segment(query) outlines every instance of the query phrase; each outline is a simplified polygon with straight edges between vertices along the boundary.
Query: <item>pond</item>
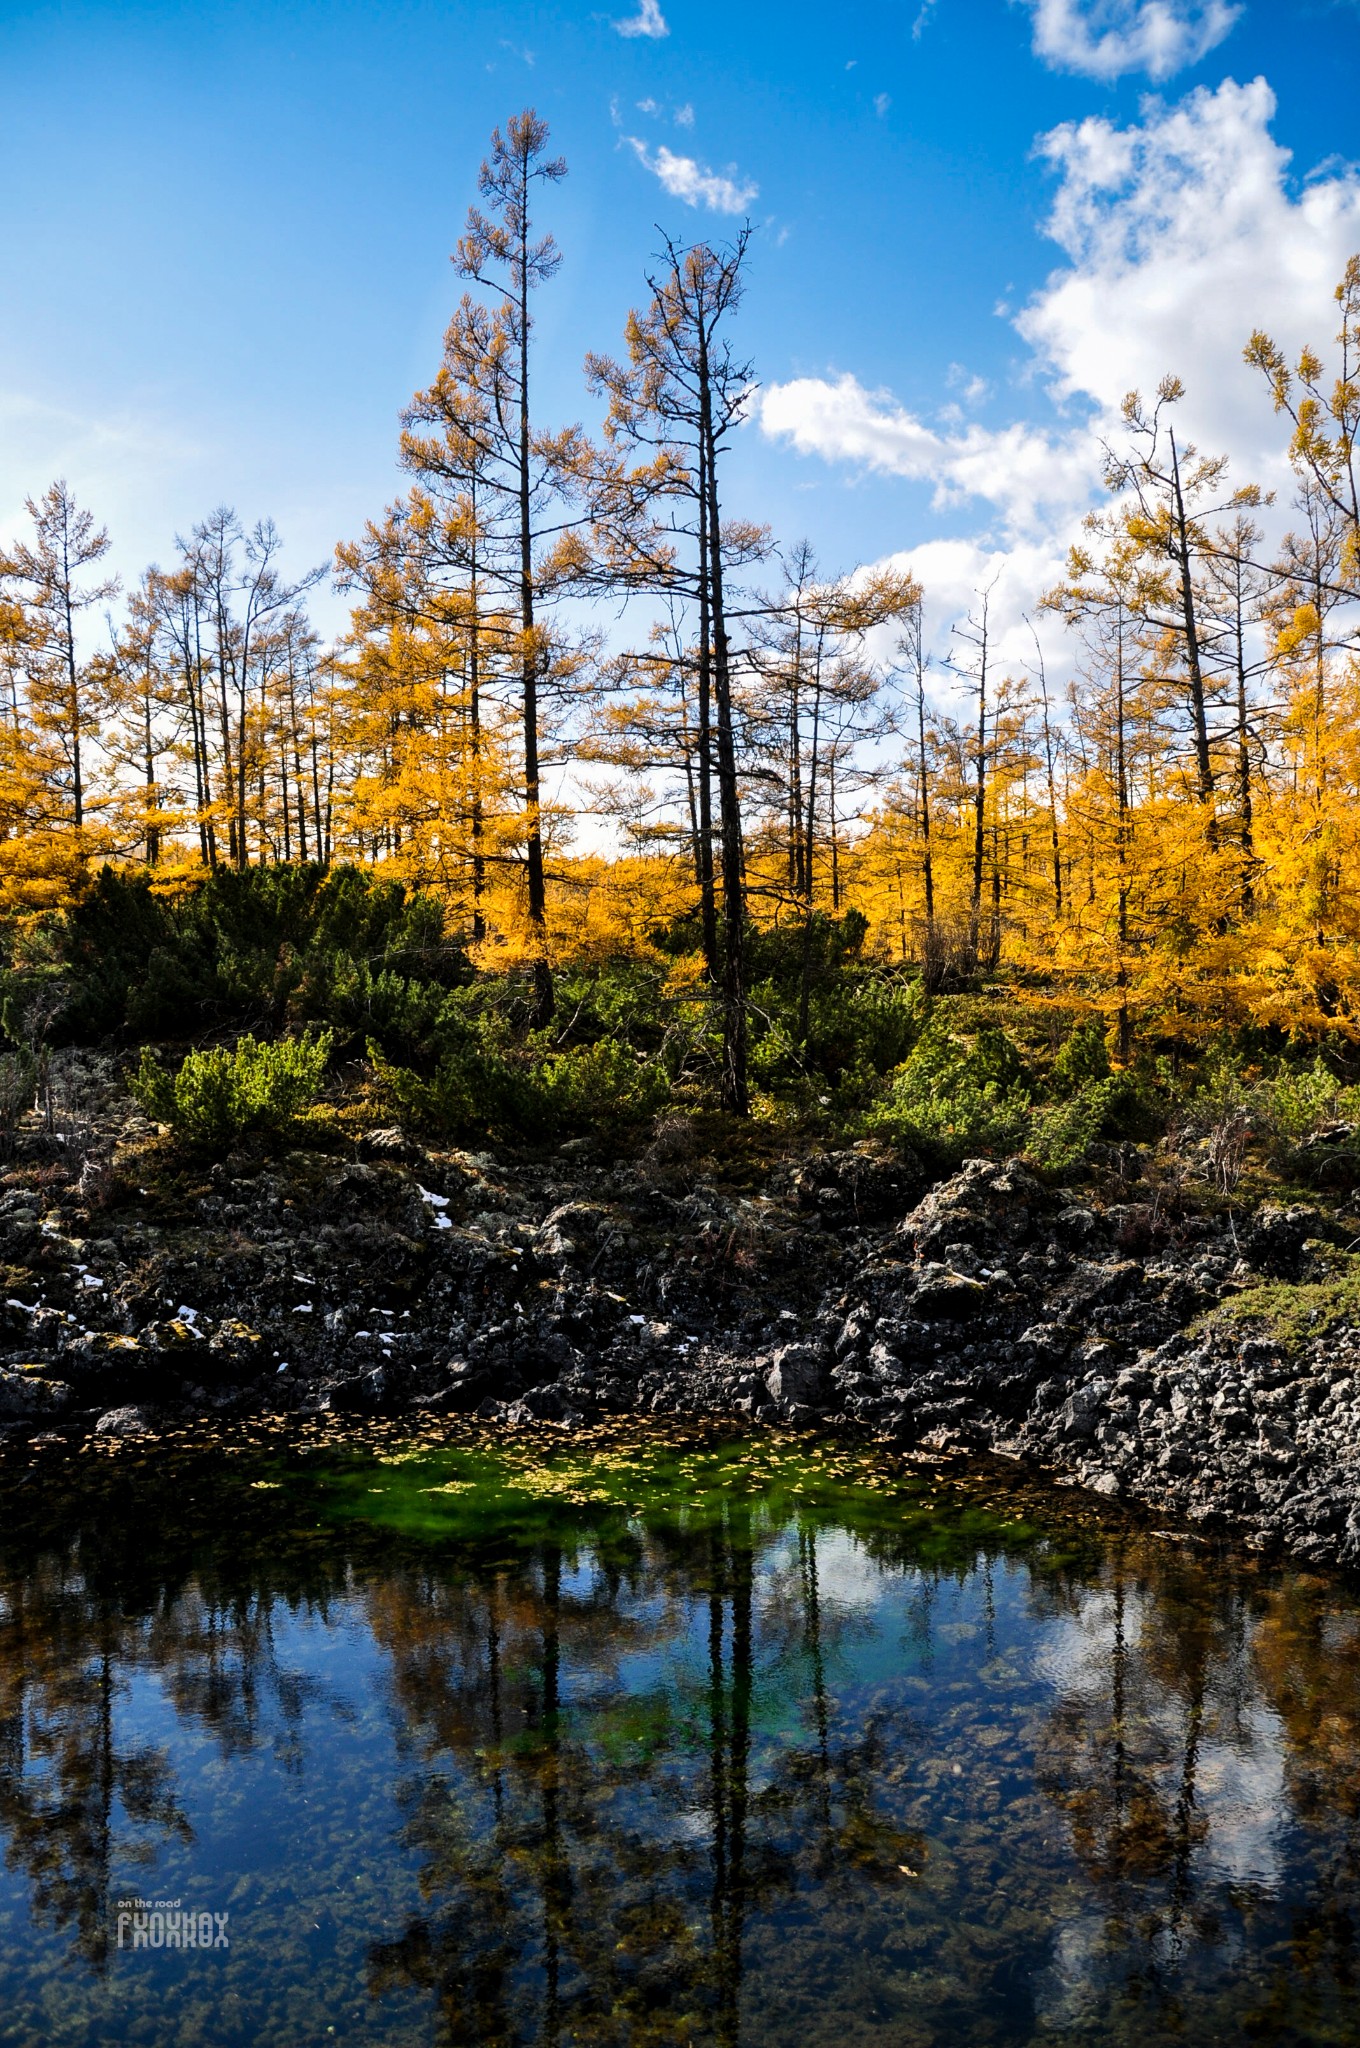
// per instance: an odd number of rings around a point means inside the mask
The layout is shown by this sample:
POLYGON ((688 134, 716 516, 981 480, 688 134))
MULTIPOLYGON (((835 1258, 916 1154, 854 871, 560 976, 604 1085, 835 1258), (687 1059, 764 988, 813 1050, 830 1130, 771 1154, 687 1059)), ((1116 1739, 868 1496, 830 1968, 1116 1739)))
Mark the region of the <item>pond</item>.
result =
POLYGON ((79 1458, 51 1450, 0 1467, 0 2036, 4 2044, 458 2044, 458 2048, 671 2044, 788 2048, 1026 2043, 1355 2042, 1360 1932, 1360 1601, 1347 1587, 1025 1487, 996 1467, 933 1468, 834 1443, 604 1433, 586 1442, 407 1441, 393 1427, 356 1442, 325 1434, 123 1445, 79 1458))

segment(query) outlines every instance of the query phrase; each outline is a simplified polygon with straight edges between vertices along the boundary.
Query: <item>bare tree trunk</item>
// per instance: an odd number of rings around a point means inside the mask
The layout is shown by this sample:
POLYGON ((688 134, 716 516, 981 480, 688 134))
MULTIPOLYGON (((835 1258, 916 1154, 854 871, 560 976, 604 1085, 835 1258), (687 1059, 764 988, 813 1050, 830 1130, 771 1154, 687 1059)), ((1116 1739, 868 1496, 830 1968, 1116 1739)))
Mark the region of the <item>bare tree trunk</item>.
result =
POLYGON ((523 640, 521 669, 527 817, 526 855, 528 912, 536 953, 533 965, 535 1025, 541 1028, 551 1020, 554 1007, 554 988, 547 947, 546 892, 542 832, 538 695, 539 656, 536 641, 532 550, 529 322, 529 194, 527 157, 521 159, 519 259, 519 493, 520 605, 523 640))
POLYGON ((742 1117, 749 1113, 745 980, 745 900, 741 817, 723 587, 721 533, 709 373, 707 324, 701 313, 699 328, 699 368, 702 444, 706 452, 707 517, 714 693, 717 733, 719 800, 723 874, 723 990, 724 1032, 722 1090, 723 1107, 742 1117))
POLYGON ((1173 430, 1170 435, 1176 549, 1196 761, 1199 800, 1210 810, 1206 830, 1210 846, 1217 845, 1217 824, 1213 814, 1214 780, 1207 728, 1207 716, 1197 612, 1191 566, 1189 530, 1182 489, 1178 454, 1173 430))
POLYGON ((1117 617, 1116 700, 1116 765, 1118 810, 1117 851, 1119 872, 1118 913, 1118 1053, 1121 1064, 1128 1065, 1132 1050, 1131 1024, 1128 1003, 1128 862, 1129 790, 1126 757, 1123 603, 1121 599, 1117 617))
POLYGON ((911 643, 916 673, 917 743, 925 927, 925 939, 922 978, 927 995, 936 993, 942 984, 944 964, 936 922, 928 760, 924 711, 924 684, 925 662, 919 605, 911 623, 911 643))
POLYGON ((974 825, 969 931, 969 958, 971 967, 977 966, 980 934, 980 916, 985 846, 987 687, 988 673, 988 599, 984 595, 981 622, 980 655, 978 673, 978 710, 975 761, 974 825))
POLYGON ((720 977, 715 880, 712 789, 713 779, 712 692, 712 631, 709 553, 709 521, 708 452, 701 430, 699 450, 699 504, 698 511, 699 561, 698 728, 699 834, 699 881, 701 905, 701 932, 706 971, 712 982, 720 977))

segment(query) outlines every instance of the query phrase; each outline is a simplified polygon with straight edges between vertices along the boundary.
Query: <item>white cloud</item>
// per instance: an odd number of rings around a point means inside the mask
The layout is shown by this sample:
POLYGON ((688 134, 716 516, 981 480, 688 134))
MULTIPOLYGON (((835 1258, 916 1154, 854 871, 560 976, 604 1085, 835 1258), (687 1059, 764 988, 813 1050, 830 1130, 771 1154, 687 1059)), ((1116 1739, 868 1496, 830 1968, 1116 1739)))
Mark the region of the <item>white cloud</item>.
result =
MULTIPOLYGON (((1350 254, 1360 248, 1360 172, 1345 164, 1291 192, 1287 180, 1289 155, 1269 134, 1275 99, 1263 79, 1242 87, 1229 80, 1216 90, 1199 89, 1175 107, 1147 101, 1141 122, 1123 130, 1097 117, 1057 128, 1039 143, 1061 178, 1045 230, 1068 259, 1014 319, 1031 352, 1025 382, 1057 403, 1056 413, 1003 427, 943 432, 881 391, 867 391, 853 375, 801 378, 766 388, 759 408, 762 427, 805 453, 932 483, 940 503, 970 495, 998 506, 1013 524, 1041 506, 1073 506, 1098 485, 1100 437, 1116 433, 1123 394, 1175 372, 1188 387, 1182 415, 1202 447, 1230 452, 1238 478, 1287 483, 1284 437, 1259 375, 1241 360, 1252 328, 1264 326, 1293 354, 1307 340, 1325 344, 1335 317, 1330 294, 1350 254)), ((969 374, 951 364, 944 382, 957 387, 969 374)), ((964 391, 970 401, 986 394, 976 379, 964 391)))
POLYGON ((613 25, 617 33, 628 38, 640 37, 659 40, 669 35, 669 29, 657 0, 640 0, 639 12, 634 16, 614 21, 613 25))
POLYGON ((873 103, 875 112, 879 118, 885 117, 892 104, 891 97, 888 93, 882 92, 875 96, 873 103))
MULTIPOLYGON (((1262 379, 1241 358, 1250 331, 1264 326, 1292 358, 1306 341, 1326 348, 1336 321, 1331 292, 1360 240, 1360 170, 1331 163, 1296 186, 1289 178, 1289 156, 1269 132, 1275 102, 1263 79, 1241 86, 1230 80, 1169 106, 1149 99, 1138 122, 1122 129, 1098 117, 1060 127, 1040 140, 1059 181, 1046 229, 1065 259, 1012 322, 1030 351, 1018 388, 1032 394, 1022 417, 1000 427, 963 422, 951 407, 924 418, 849 375, 799 378, 764 389, 757 414, 764 433, 823 459, 927 484, 936 508, 969 500, 994 510, 971 538, 930 541, 904 555, 943 605, 965 609, 969 591, 1002 569, 995 602, 1010 631, 1056 573, 1084 505, 1101 500, 1101 442, 1121 439, 1120 405, 1130 388, 1150 392, 1168 371, 1182 378, 1181 433, 1207 451, 1229 453, 1235 482, 1255 481, 1280 492, 1279 519, 1288 521, 1291 484, 1285 435, 1262 379)), ((968 374, 953 367, 944 380, 957 386, 968 374)))
POLYGON ((1036 612, 1038 595, 1061 579, 1067 550, 1055 530, 1041 527, 1033 539, 1000 546, 969 537, 931 539, 912 549, 897 550, 879 565, 914 574, 924 590, 924 625, 927 645, 939 660, 956 651, 951 644, 951 628, 977 606, 979 593, 987 591, 991 650, 1001 667, 1019 674, 1034 668, 1036 628, 1051 678, 1059 674, 1070 651, 1060 619, 1036 612))
POLYGON ((963 404, 976 407, 991 395, 991 387, 987 380, 971 371, 962 363, 954 362, 949 365, 945 380, 948 387, 961 391, 963 404))
POLYGON ((690 157, 676 154, 662 143, 653 156, 640 138, 625 136, 624 140, 633 151, 644 168, 657 178, 666 192, 693 207, 703 204, 708 210, 729 214, 743 213, 758 195, 759 187, 754 181, 739 180, 732 166, 732 174, 713 172, 690 157))
POLYGON ((1287 179, 1289 155, 1269 134, 1275 98, 1264 80, 1197 90, 1173 108, 1148 101, 1141 124, 1122 130, 1097 118, 1066 125, 1044 137, 1041 147, 1062 178, 1046 229, 1068 260, 1015 320, 1058 401, 1087 401, 1111 425, 1127 389, 1149 390, 1170 370, 1188 386, 1184 412, 1202 446, 1231 453, 1239 480, 1287 481, 1282 432, 1259 375, 1242 362, 1242 348, 1254 327, 1265 327, 1292 355, 1307 340, 1326 345, 1336 320, 1331 294, 1350 254, 1360 248, 1360 175, 1344 165, 1292 192, 1287 179))
POLYGON ((788 440, 799 452, 932 484, 937 508, 977 497, 994 503, 1015 531, 1032 524, 1041 507, 1071 512, 1089 500, 1098 451, 1085 427, 1058 434, 1018 423, 996 431, 973 424, 960 433, 942 433, 902 407, 885 391, 868 391, 850 374, 835 379, 801 378, 766 388, 759 402, 759 424, 769 437, 788 440))
POLYGON ((647 97, 636 103, 638 111, 649 117, 654 117, 660 114, 662 110, 659 103, 653 97, 647 97))
POLYGON ((913 40, 920 40, 929 20, 934 8, 935 0, 924 0, 913 22, 911 32, 913 40))
POLYGON ((1199 60, 1227 37, 1242 10, 1233 0, 1031 0, 1034 53, 1053 67, 1109 81, 1129 73, 1143 73, 1160 82, 1199 60))
POLYGON ((675 111, 674 119, 676 124, 685 128, 693 128, 695 117, 692 104, 686 102, 675 111))

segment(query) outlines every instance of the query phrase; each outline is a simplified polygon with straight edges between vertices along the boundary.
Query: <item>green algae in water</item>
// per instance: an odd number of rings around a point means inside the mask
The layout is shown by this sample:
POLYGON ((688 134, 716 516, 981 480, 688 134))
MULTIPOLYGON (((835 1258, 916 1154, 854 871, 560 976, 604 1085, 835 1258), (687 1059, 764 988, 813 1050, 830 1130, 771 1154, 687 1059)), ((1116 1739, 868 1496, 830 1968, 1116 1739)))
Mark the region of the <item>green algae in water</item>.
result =
POLYGON ((856 2044, 1351 2042, 1360 1896, 1360 1606, 1345 1585, 1067 1508, 979 1468, 954 1476, 829 1444, 626 1435, 579 1442, 403 1441, 391 1430, 366 1443, 175 1445, 0 1474, 0 2043, 399 2043, 856 2048, 856 2044), (224 1916, 225 1945, 203 1950, 129 1946, 133 1903, 224 1916))

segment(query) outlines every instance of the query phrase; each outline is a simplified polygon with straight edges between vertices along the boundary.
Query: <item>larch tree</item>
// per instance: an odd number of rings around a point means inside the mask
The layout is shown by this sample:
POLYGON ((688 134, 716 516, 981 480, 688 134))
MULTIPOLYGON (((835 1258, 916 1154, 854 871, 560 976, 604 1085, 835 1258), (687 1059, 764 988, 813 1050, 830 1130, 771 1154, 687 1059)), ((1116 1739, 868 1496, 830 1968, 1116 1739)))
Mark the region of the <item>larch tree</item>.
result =
POLYGON ((89 805, 88 776, 90 751, 99 729, 101 710, 88 656, 81 653, 79 623, 86 610, 114 596, 120 584, 112 577, 85 578, 107 555, 110 544, 107 529, 95 527, 93 515, 79 506, 64 479, 56 481, 39 501, 26 500, 26 509, 33 524, 33 540, 19 542, 0 556, 0 576, 11 584, 34 624, 26 636, 28 675, 28 711, 36 732, 52 735, 61 750, 63 795, 75 834, 84 832, 89 805))
POLYGON ((1205 575, 1206 604, 1212 624, 1209 645, 1209 664, 1227 684, 1231 741, 1231 773, 1237 814, 1236 834, 1240 855, 1239 907, 1244 917, 1253 911, 1256 858, 1253 828, 1253 754, 1262 748, 1255 698, 1258 679, 1271 667, 1273 655, 1261 631, 1272 597, 1273 575, 1256 559, 1263 536, 1261 526, 1242 510, 1214 530, 1205 575))
POLYGON ((886 758, 871 758, 868 750, 894 728, 884 669, 865 651, 869 634, 909 615, 921 596, 913 577, 885 568, 832 578, 820 575, 810 543, 800 542, 783 557, 784 587, 764 599, 751 625, 745 698, 755 810, 765 812, 778 857, 761 877, 760 888, 778 901, 792 899, 802 916, 804 933, 799 1033, 807 1035, 814 908, 819 868, 828 876, 832 914, 841 909, 841 843, 837 806, 853 805, 891 772, 886 758))
POLYGON ((122 631, 116 631, 110 621, 109 646, 101 658, 104 700, 108 711, 104 741, 113 768, 127 767, 135 781, 116 807, 126 815, 128 828, 148 867, 159 865, 166 833, 177 822, 164 769, 180 752, 185 708, 179 703, 178 676, 166 657, 172 651, 166 646, 153 569, 131 594, 122 631))
MULTIPOLYGON (((1138 549, 1127 537, 1115 539, 1099 557, 1084 543, 1070 549, 1067 579, 1044 594, 1041 604, 1083 635, 1090 658, 1085 676, 1087 717, 1077 716, 1078 738, 1096 741, 1088 755, 1082 793, 1088 820, 1102 836, 1103 867, 1113 867, 1115 887, 1114 973, 1118 1057, 1126 1063, 1132 1051, 1129 966, 1133 812, 1129 739, 1130 674, 1137 669, 1139 646, 1137 621, 1138 549)), ((1091 518, 1087 531, 1099 535, 1102 522, 1091 518)))
POLYGON ((972 794, 972 855, 969 900, 967 954, 969 971, 975 970, 979 956, 981 908, 986 838, 989 690, 995 643, 990 620, 991 585, 975 594, 975 608, 952 630, 962 652, 950 659, 949 666, 975 697, 976 709, 971 748, 972 794))
POLYGON ((604 574, 629 589, 666 588, 686 593, 696 612, 697 729, 696 737, 702 931, 706 963, 722 990, 723 1034, 722 1101, 734 1115, 748 1113, 746 982, 746 904, 741 777, 729 611, 729 574, 736 565, 758 558, 769 542, 763 529, 723 518, 720 475, 733 432, 748 410, 753 386, 751 366, 733 353, 727 327, 740 304, 749 231, 744 229, 729 246, 664 244, 665 267, 647 280, 651 296, 646 310, 628 316, 626 363, 591 356, 586 366, 593 387, 609 396, 608 436, 614 448, 648 451, 641 473, 624 463, 596 465, 589 487, 596 549, 604 574), (712 853, 714 808, 721 859, 721 932, 712 853))
POLYGON ((261 520, 247 534, 231 508, 219 507, 194 529, 188 542, 180 542, 181 557, 193 580, 200 656, 212 678, 213 704, 208 726, 216 722, 217 783, 227 815, 229 858, 240 869, 250 864, 249 827, 254 824, 259 858, 265 858, 268 842, 260 806, 262 754, 266 744, 269 636, 278 618, 296 608, 299 599, 325 572, 318 566, 290 584, 277 566, 282 542, 272 520, 261 520))
POLYGON ((1122 410, 1130 441, 1123 451, 1106 450, 1105 483, 1121 502, 1112 513, 1113 524, 1137 546, 1144 570, 1133 596, 1140 621, 1163 634, 1167 663, 1181 671, 1189 716, 1196 796, 1204 811, 1206 844, 1212 850, 1219 839, 1214 797, 1216 776, 1210 735, 1203 599, 1203 569, 1215 550, 1210 530, 1212 521, 1262 503, 1257 487, 1227 489, 1227 456, 1204 457, 1191 445, 1178 444, 1171 410, 1185 394, 1180 379, 1167 375, 1159 385, 1155 405, 1149 410, 1137 392, 1128 393, 1122 410))
POLYGON ((1333 295, 1342 319, 1334 340, 1338 353, 1330 378, 1321 356, 1311 347, 1304 348, 1292 369, 1280 347, 1260 329, 1254 332, 1243 353, 1246 361, 1266 376, 1277 412, 1286 414, 1294 428, 1288 454, 1297 475, 1323 499, 1341 523, 1345 541, 1337 568, 1337 586, 1350 596, 1360 590, 1360 256, 1352 255, 1333 295))
POLYGON ((533 212, 539 189, 566 177, 565 159, 548 155, 549 126, 530 107, 494 133, 477 182, 483 206, 472 206, 454 258, 459 274, 486 295, 481 303, 466 295, 447 329, 441 373, 430 391, 413 400, 402 458, 418 476, 425 477, 423 426, 444 434, 437 461, 447 463, 450 427, 474 452, 481 493, 468 535, 480 548, 477 570, 515 609, 525 802, 524 857, 536 1020, 546 1024, 555 1006, 547 926, 541 750, 541 698, 551 654, 541 615, 543 599, 559 580, 554 557, 569 523, 561 487, 573 460, 574 437, 540 432, 533 411, 535 358, 532 295, 556 274, 562 257, 551 233, 539 233, 533 212))
MULTIPOLYGON (((930 659, 926 646, 924 622, 924 594, 919 589, 916 597, 903 616, 897 650, 911 688, 911 715, 914 727, 914 756, 910 773, 915 781, 917 827, 919 832, 923 906, 922 976, 926 994, 938 994, 944 978, 945 961, 936 914, 934 858, 931 811, 931 765, 927 742, 926 680, 930 659)), ((905 934, 905 913, 901 919, 905 934)))

